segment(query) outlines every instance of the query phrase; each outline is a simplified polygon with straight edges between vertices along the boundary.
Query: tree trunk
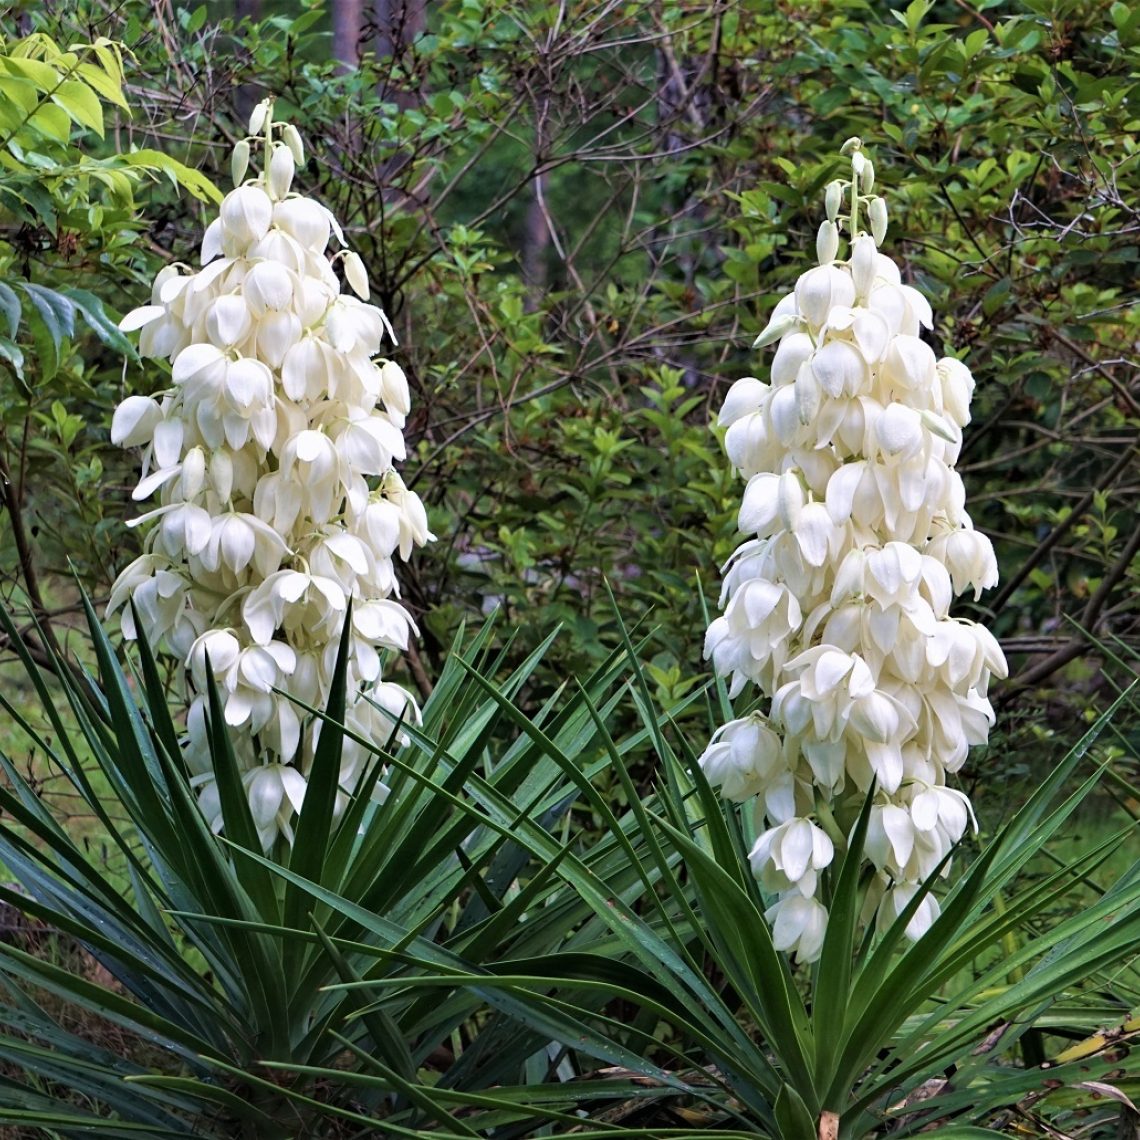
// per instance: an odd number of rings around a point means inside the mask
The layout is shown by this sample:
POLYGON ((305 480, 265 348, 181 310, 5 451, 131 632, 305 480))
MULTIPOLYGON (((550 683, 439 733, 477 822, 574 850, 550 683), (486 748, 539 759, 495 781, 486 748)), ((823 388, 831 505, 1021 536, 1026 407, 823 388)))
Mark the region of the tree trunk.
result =
MULTIPOLYGON (((234 97, 234 107, 236 120, 243 129, 249 118, 255 105, 265 94, 258 84, 246 82, 238 85, 234 97)), ((262 0, 235 0, 234 7, 235 32, 240 36, 244 36, 248 25, 259 22, 262 17, 262 0)))
POLYGON ((376 51, 379 56, 397 56, 423 32, 426 26, 427 0, 374 0, 374 18, 377 35, 376 51))
POLYGON ((358 65, 364 20, 364 7, 363 0, 332 0, 331 7, 333 42, 333 56, 339 63, 338 72, 343 74, 354 69, 358 65))
MULTIPOLYGON (((373 17, 376 33, 375 46, 378 59, 389 59, 394 62, 401 59, 415 40, 426 29, 427 0, 374 0, 373 17)), ((404 111, 422 100, 422 93, 419 84, 393 82, 392 69, 381 80, 379 93, 382 99, 393 102, 404 111)))
POLYGON ((524 242, 521 259, 523 278, 527 287, 526 312, 534 312, 539 308, 548 283, 547 254, 550 241, 550 231, 543 203, 544 174, 536 174, 532 182, 531 195, 526 212, 524 242))
MULTIPOLYGON (((695 137, 699 138, 705 132, 707 95, 697 61, 676 57, 671 38, 665 38, 657 50, 658 74, 657 116, 664 150, 670 154, 681 154, 695 137)), ((697 274, 706 251, 704 242, 697 235, 704 220, 704 210, 698 194, 686 193, 682 201, 675 204, 668 224, 666 241, 677 250, 677 265, 689 290, 694 292, 697 274)), ((674 362, 682 367, 682 384, 693 388, 700 380, 691 352, 673 352, 674 362)))

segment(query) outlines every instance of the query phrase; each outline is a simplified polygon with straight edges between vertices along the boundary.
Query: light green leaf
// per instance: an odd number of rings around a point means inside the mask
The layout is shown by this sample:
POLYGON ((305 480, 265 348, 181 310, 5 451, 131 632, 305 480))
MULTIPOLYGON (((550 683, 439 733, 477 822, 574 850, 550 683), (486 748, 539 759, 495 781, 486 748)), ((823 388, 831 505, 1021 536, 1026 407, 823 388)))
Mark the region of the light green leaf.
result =
POLYGON ((81 79, 107 101, 114 104, 124 110, 129 111, 129 105, 122 92, 121 82, 101 68, 89 63, 80 63, 75 70, 81 79))
POLYGON ((102 138, 104 134, 104 122, 102 106, 97 96, 87 84, 78 80, 66 80, 52 94, 52 100, 66 111, 73 121, 92 130, 102 138))
POLYGON ((43 61, 29 58, 17 58, 10 55, 0 58, 0 67, 9 74, 26 78, 42 92, 49 92, 59 80, 59 75, 55 68, 43 61))
POLYGON ((174 185, 184 188, 194 197, 201 201, 220 204, 223 196, 216 186, 202 173, 157 150, 149 149, 141 149, 120 156, 127 165, 142 169, 152 174, 159 173, 165 174, 174 185))
POLYGON ((28 120, 28 126, 37 130, 43 135, 62 144, 67 144, 71 138, 72 120, 64 109, 51 103, 43 103, 28 120))

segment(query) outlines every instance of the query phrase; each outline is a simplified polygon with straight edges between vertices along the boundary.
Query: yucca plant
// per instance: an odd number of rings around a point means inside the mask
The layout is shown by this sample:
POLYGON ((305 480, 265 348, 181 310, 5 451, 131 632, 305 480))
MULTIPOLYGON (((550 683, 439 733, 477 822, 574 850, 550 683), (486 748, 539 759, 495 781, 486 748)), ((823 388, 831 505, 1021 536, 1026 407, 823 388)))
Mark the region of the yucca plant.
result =
MULTIPOLYGON (((659 1060, 669 1085, 711 1103, 715 1130, 737 1125, 786 1140, 913 1131, 931 1126, 965 1135, 1021 1096, 1076 1073, 1085 1083, 1108 1071, 1115 1057, 1055 1073, 1010 1068, 1010 1051, 1030 1060, 1065 991, 1128 959, 1140 928, 1140 865, 1135 865, 1095 904, 1040 930, 1043 917, 1125 837, 1110 837, 1075 865, 1028 884, 1018 877, 1096 785, 1095 773, 1066 799, 1065 783, 1112 715, 1107 712, 950 889, 941 886, 974 818, 965 794, 946 783, 994 721, 986 687, 1007 674, 1002 650, 984 626, 949 613, 955 595, 992 586, 998 573, 990 543, 970 523, 956 461, 974 382, 964 364, 936 356, 919 334, 933 324, 929 305, 878 249, 886 230, 886 208, 859 139, 851 139, 851 180, 832 183, 817 246, 819 262, 778 305, 758 344, 780 341, 769 384, 749 376, 732 387, 722 417, 732 461, 749 479, 739 519, 746 540, 725 577, 725 614, 710 625, 706 651, 731 688, 721 692, 718 733, 700 758, 669 748, 643 682, 633 690, 663 778, 663 792, 643 799, 616 746, 610 752, 648 858, 627 854, 643 893, 627 900, 616 887, 567 859, 535 902, 553 905, 569 887, 594 909, 602 940, 591 946, 586 929, 568 935, 566 955, 498 963, 495 983, 545 1016, 570 1011, 590 1028, 563 1043, 597 1057, 620 1047, 659 1060), (764 704, 733 720, 729 699, 756 683, 764 704), (838 261, 840 224, 851 242, 848 260, 838 261)), ((540 869, 557 848, 531 820, 519 830, 540 869)), ((523 733, 543 738, 501 691, 474 677, 523 733)), ((392 984, 437 987, 477 979, 425 975, 392 984)), ((599 814, 618 843, 626 823, 603 808, 599 814)), ((364 977, 349 988, 376 988, 364 977)))
MULTIPOLYGON (((570 1058, 637 1055, 639 1073, 652 1080, 645 1058, 657 1062, 657 1091, 689 1106, 690 1136, 762 1135, 791 1140, 936 1132, 947 1137, 995 1136, 1004 1113, 1061 1089, 1117 1099, 1123 1114, 1139 1077, 1115 1031, 1032 1064, 1025 1063, 1027 1039, 1045 1034, 1081 1035, 1098 1022, 1111 1030, 1128 1019, 1128 1006, 1098 996, 1096 987, 1131 962, 1140 933, 1140 861, 1089 906, 1072 907, 1073 892, 1135 832, 1110 835, 1077 862, 1043 878, 1027 872, 1080 808, 1102 776, 1096 768, 1069 790, 1089 751, 1133 690, 1123 693, 979 854, 942 900, 941 914, 913 944, 904 931, 938 877, 928 879, 893 924, 880 935, 860 931, 857 919, 869 886, 861 865, 871 799, 867 800, 830 893, 831 917, 818 960, 806 970, 774 948, 763 893, 749 869, 740 810, 720 803, 691 751, 671 747, 652 712, 648 686, 641 679, 634 694, 661 765, 662 788, 639 797, 619 747, 609 740, 611 761, 631 798, 639 845, 629 844, 628 822, 608 813, 605 843, 622 847, 628 861, 619 880, 608 881, 604 868, 560 858, 556 836, 533 819, 516 833, 539 867, 533 907, 577 895, 593 909, 595 923, 567 941, 566 953, 497 962, 493 980, 475 972, 349 983, 346 988, 471 986, 511 995, 517 1016, 536 1031, 555 1032, 550 1018, 574 1017, 581 1028, 562 1040, 570 1058), (622 900, 631 873, 647 890, 622 900), (1063 899, 1071 905, 1060 921, 1044 921, 1063 899)), ((480 678, 476 680, 524 733, 543 738, 504 693, 480 678)), ((627 1135, 665 1135, 662 1130, 629 1129, 627 1135)), ((545 1090, 522 1092, 537 1107, 545 1090)))
MULTIPOLYGON (((635 813, 612 817, 589 781, 612 762, 600 725, 622 693, 627 653, 616 652, 575 693, 528 720, 510 702, 538 666, 545 645, 498 685, 481 678, 500 667, 486 652, 490 628, 452 655, 405 749, 355 740, 388 764, 389 797, 377 806, 365 779, 342 812, 336 811, 344 712, 344 645, 304 802, 287 862, 266 858, 210 684, 210 758, 221 794, 224 839, 215 835, 195 799, 182 742, 146 639, 140 638, 137 676, 124 671, 91 609, 87 610, 99 678, 78 674, 56 660, 56 683, 22 649, 20 654, 52 730, 50 743, 4 696, 0 700, 48 764, 63 774, 106 834, 100 853, 68 834, 10 757, 2 756, 0 860, 12 885, 0 887, 0 900, 79 946, 100 977, 8 943, 0 944, 5 1029, 0 1040, 0 1122, 72 1135, 322 1136, 363 1134, 469 1136, 492 1126, 523 1135, 536 1119, 561 1120, 593 1096, 660 1096, 671 1080, 659 1066, 599 1037, 591 1056, 650 1078, 652 1087, 571 1085, 553 1042, 587 1033, 580 1019, 552 1007, 537 1020, 495 977, 503 961, 564 963, 612 941, 584 884, 604 881, 610 904, 626 910, 659 876, 643 874, 648 856, 635 813), (585 850, 568 825, 568 811, 585 794, 613 825, 605 840, 585 850), (66 1014, 79 1008, 93 1026, 113 1024, 129 1047, 122 1056, 68 1026, 66 1014), (108 880, 107 859, 123 870, 121 884, 108 880)), ((645 747, 644 732, 618 746, 623 753, 645 747)), ((0 621, 19 649, 16 626, 5 614, 0 621)))
MULTIPOLYGON (((92 632, 105 693, 61 670, 61 687, 81 735, 54 705, 49 681, 25 658, 54 730, 54 759, 102 821, 130 885, 125 895, 106 881, 105 861, 68 837, 7 757, 0 856, 21 888, 0 898, 79 943, 117 982, 113 990, 14 946, 0 947, 6 1009, 0 1120, 72 1135, 196 1135, 643 1136, 860 1136, 915 1133, 935 1122, 946 1135, 979 1135, 997 1111, 1057 1088, 1120 1089, 1121 1053, 1093 1046, 1060 1054, 1048 1069, 1010 1064, 1020 1042, 1044 1028, 1069 1033, 1127 1016, 1080 1000, 1084 986, 1130 956, 1140 932, 1140 865, 1092 905, 1046 929, 1042 917, 1121 842, 1119 835, 1045 880, 1019 877, 1078 809, 1098 780, 1095 770, 1068 796, 1063 791, 1117 707, 1106 713, 943 899, 943 913, 916 944, 906 942, 907 910, 880 939, 857 933, 865 810, 840 869, 821 956, 808 975, 773 948, 761 890, 748 868, 740 810, 720 801, 687 746, 674 747, 629 643, 577 689, 530 718, 515 701, 538 656, 499 684, 481 644, 453 656, 407 748, 386 756, 393 795, 378 808, 362 793, 338 822, 306 800, 293 856, 287 866, 267 858, 247 819, 245 838, 217 839, 196 807, 144 641, 139 701, 96 624, 92 632), (122 1056, 65 1027, 57 1012, 71 1006, 118 1026, 138 1044, 122 1056), (604 727, 616 704, 633 701, 643 727, 619 742, 604 727), (661 768, 659 791, 636 788, 629 762, 649 747, 661 768), (614 811, 590 783, 607 768, 618 776, 630 807, 614 811), (602 829, 586 844, 567 814, 575 800, 589 804, 602 829), (80 753, 88 748, 114 791, 114 802, 95 790, 80 753)), ((226 834, 240 837, 247 808, 220 736, 215 761, 227 792, 226 834)), ((321 735, 331 750, 340 734, 331 718, 321 735)), ((313 772, 339 770, 331 752, 313 772)))

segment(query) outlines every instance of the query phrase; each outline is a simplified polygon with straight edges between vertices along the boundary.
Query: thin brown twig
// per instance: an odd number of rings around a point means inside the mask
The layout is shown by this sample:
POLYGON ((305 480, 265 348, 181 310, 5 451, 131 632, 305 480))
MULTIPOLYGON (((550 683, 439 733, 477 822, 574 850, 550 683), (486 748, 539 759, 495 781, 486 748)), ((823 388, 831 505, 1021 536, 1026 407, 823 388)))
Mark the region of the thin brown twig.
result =
POLYGON ((1003 688, 998 698, 998 703, 1005 704, 1020 690, 1043 680, 1085 652, 1094 628, 1112 592, 1128 570, 1133 559, 1140 550, 1140 528, 1137 528, 1082 611, 1078 623, 1082 632, 1044 659, 1011 679, 1003 688))
POLYGON ((1025 560, 1014 575, 1009 578, 990 602, 988 607, 994 614, 998 613, 1015 591, 1024 581, 1032 571, 1060 541, 1091 506, 1097 493, 1102 493, 1112 486, 1121 473, 1129 466, 1136 454, 1138 448, 1134 445, 1125 451, 1099 481, 1097 486, 1089 490, 1073 507, 1070 512, 1036 548, 1025 560))

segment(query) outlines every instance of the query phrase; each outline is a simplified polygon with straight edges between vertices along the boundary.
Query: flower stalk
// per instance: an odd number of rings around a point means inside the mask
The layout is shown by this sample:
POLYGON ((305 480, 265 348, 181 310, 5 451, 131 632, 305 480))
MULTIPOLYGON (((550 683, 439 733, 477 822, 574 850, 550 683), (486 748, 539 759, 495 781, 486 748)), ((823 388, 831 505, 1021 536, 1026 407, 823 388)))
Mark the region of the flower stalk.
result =
MULTIPOLYGON (((720 415, 728 457, 747 482, 737 522, 747 537, 726 567, 719 615, 707 630, 705 652, 735 698, 750 684, 760 691, 761 707, 719 729, 700 760, 708 777, 730 801, 754 800, 757 837, 750 859, 755 874, 776 899, 768 912, 776 946, 809 961, 819 956, 828 917, 819 889, 867 794, 875 788, 865 851, 875 869, 863 917, 892 922, 973 822, 969 800, 946 781, 964 763, 969 746, 985 743, 994 715, 986 694, 990 679, 1008 673, 1000 646, 985 626, 949 614, 955 596, 996 585, 997 567, 990 541, 969 520, 962 481, 954 468, 975 382, 966 367, 951 357, 937 358, 920 334, 933 326, 930 305, 879 249, 887 230, 886 202, 872 193, 875 171, 858 138, 842 147, 851 160, 851 180, 829 183, 817 246, 818 262, 777 305, 756 345, 777 344, 769 381, 746 376, 731 387, 720 415), (846 260, 838 260, 841 233, 847 240, 846 260)), ((908 925, 908 936, 919 937, 939 911, 929 894, 908 925)))
MULTIPOLYGON (((413 696, 382 677, 381 651, 404 651, 417 627, 399 602, 394 560, 433 538, 422 502, 402 481, 394 465, 407 454, 402 431, 410 406, 408 383, 399 364, 377 356, 384 338, 396 342, 387 316, 368 301, 367 273, 357 253, 345 250, 328 257, 329 241, 345 242, 340 226, 327 208, 291 189, 305 150, 295 127, 275 121, 269 99, 254 109, 247 137, 236 144, 231 167, 235 184, 203 236, 200 268, 168 265, 154 281, 151 303, 128 313, 120 328, 140 331, 140 354, 170 360, 172 386, 156 398, 129 395, 114 413, 112 441, 145 450, 136 501, 157 496, 157 505, 131 524, 148 526, 143 554, 123 571, 113 586, 108 613, 132 600, 152 647, 177 660, 188 710, 188 757, 203 809, 218 830, 222 812, 206 745, 207 671, 219 686, 257 830, 267 851, 280 836, 290 843, 321 725, 295 702, 323 708, 329 694, 337 650, 351 606, 348 726, 366 738, 385 745, 403 720, 419 720, 413 696), (256 144, 263 157, 260 174, 246 178, 256 144), (351 292, 342 292, 337 263, 351 292)), ((346 738, 340 775, 341 805, 374 760, 372 753, 346 738)), ((138 635, 128 607, 121 618, 125 637, 138 635)))

